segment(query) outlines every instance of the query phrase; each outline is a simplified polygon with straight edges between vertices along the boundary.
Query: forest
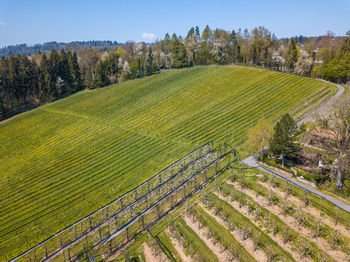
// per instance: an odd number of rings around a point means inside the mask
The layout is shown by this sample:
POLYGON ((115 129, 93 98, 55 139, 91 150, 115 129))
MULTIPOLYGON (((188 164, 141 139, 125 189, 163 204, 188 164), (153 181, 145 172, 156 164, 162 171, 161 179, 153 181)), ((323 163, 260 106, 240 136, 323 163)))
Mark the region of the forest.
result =
POLYGON ((219 29, 213 30, 207 25, 201 33, 198 26, 190 29, 186 37, 166 34, 163 39, 158 40, 153 43, 141 43, 127 42, 116 47, 115 43, 111 41, 111 48, 106 47, 102 50, 93 46, 88 48, 86 43, 80 46, 78 41, 75 45, 56 45, 59 50, 53 49, 49 52, 41 52, 39 47, 37 53, 29 55, 11 54, 7 56, 2 56, 0 60, 0 121, 16 114, 69 95, 86 88, 92 89, 106 86, 127 80, 151 75, 165 69, 217 64, 220 65, 239 64, 262 67, 283 72, 293 73, 309 77, 316 77, 340 83, 350 82, 350 29, 344 37, 336 36, 331 32, 319 37, 296 37, 279 39, 265 27, 256 27, 251 31, 238 29, 230 31, 219 29))

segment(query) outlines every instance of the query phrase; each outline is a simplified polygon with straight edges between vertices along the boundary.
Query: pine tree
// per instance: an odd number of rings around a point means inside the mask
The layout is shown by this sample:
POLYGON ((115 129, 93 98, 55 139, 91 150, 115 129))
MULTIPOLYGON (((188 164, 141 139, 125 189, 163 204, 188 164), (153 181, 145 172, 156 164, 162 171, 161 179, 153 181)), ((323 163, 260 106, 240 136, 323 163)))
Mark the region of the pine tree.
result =
POLYGON ((201 38, 203 40, 207 42, 210 41, 210 40, 212 36, 212 32, 209 26, 207 25, 203 31, 201 38))
POLYGON ((43 103, 47 102, 53 99, 53 84, 51 80, 50 71, 50 66, 49 61, 47 58, 45 52, 42 56, 40 64, 40 69, 39 78, 38 89, 39 87, 38 94, 39 100, 42 104, 43 103))
POLYGON ((152 66, 153 60, 153 56, 151 47, 149 47, 148 55, 145 67, 145 75, 148 76, 153 74, 153 70, 152 66))
POLYGON ((281 155, 283 159, 284 158, 291 159, 291 160, 296 159, 299 146, 296 142, 296 138, 298 130, 297 124, 293 118, 288 114, 283 115, 281 119, 277 122, 274 128, 274 134, 270 142, 270 148, 273 153, 277 155, 281 155))
POLYGON ((84 87, 83 82, 81 76, 80 70, 78 62, 77 54, 74 51, 72 58, 68 60, 70 74, 73 81, 72 84, 73 93, 82 90, 84 87))
POLYGON ((59 55, 55 49, 52 49, 48 60, 49 62, 49 73, 50 79, 47 87, 51 90, 49 91, 52 96, 50 99, 51 100, 55 99, 59 96, 56 84, 57 78, 59 75, 60 59, 59 55))
POLYGON ((187 54, 186 49, 184 45, 181 41, 181 39, 178 39, 176 35, 177 34, 173 34, 172 38, 170 42, 170 50, 172 54, 171 60, 171 64, 173 68, 181 68, 187 66, 187 54))
POLYGON ((58 73, 56 79, 56 83, 58 77, 62 80, 60 88, 61 88, 60 92, 59 92, 63 97, 72 93, 72 79, 69 68, 69 62, 68 60, 71 55, 71 52, 66 53, 64 49, 61 49, 59 57, 59 68, 58 73))

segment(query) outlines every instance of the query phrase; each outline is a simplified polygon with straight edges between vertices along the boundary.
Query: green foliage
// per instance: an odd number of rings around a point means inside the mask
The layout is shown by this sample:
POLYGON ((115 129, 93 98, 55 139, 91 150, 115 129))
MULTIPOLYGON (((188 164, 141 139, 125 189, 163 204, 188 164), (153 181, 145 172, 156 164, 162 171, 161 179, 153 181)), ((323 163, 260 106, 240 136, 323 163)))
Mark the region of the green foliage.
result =
POLYGON ((293 71, 296 63, 298 59, 298 53, 296 43, 294 38, 292 38, 289 44, 289 47, 286 59, 286 67, 287 67, 289 71, 293 71))
POLYGON ((145 75, 148 76, 153 74, 153 57, 152 50, 153 49, 149 48, 148 55, 145 67, 145 75))
POLYGON ((184 45, 177 37, 174 33, 170 42, 170 50, 172 54, 171 60, 171 64, 173 68, 180 68, 188 66, 187 59, 187 53, 184 45))
POLYGON ((96 88, 105 86, 110 84, 111 83, 108 74, 109 76, 109 66, 107 61, 101 61, 97 63, 94 70, 94 80, 91 85, 91 88, 96 88))
POLYGON ((349 52, 339 54, 339 55, 330 61, 326 66, 323 71, 323 75, 325 79, 335 82, 346 83, 344 82, 350 81, 350 51, 347 51, 349 52))
POLYGON ((270 142, 270 148, 273 153, 277 155, 282 155, 282 157, 289 159, 294 159, 297 157, 297 153, 300 146, 296 143, 296 137, 298 133, 298 128, 296 123, 294 119, 288 114, 283 115, 281 119, 277 122, 274 128, 274 134, 270 142))
POLYGON ((196 233, 188 226, 182 218, 179 218, 174 222, 177 233, 179 237, 183 239, 185 246, 186 244, 185 252, 192 257, 193 255, 196 260, 203 261, 218 261, 217 257, 214 254, 206 245, 202 239, 198 237, 196 233), (187 243, 191 243, 191 247, 190 249, 187 243), (195 251, 195 253, 192 252, 195 251))
POLYGON ((60 53, 53 49, 49 55, 43 54, 42 53, 40 63, 36 64, 33 60, 24 55, 12 55, 8 58, 2 57, 0 61, 0 93, 1 109, 0 120, 7 118, 17 113, 37 106, 41 103, 49 102, 59 98, 64 97, 83 89, 83 86, 76 54, 62 49, 60 53))
MULTIPOLYGON (((218 223, 215 218, 211 216, 207 213, 201 208, 195 205, 194 210, 194 216, 199 220, 200 224, 207 228, 211 236, 215 241, 220 243, 226 250, 233 246, 235 251, 241 253, 242 260, 247 261, 256 261, 241 245, 232 235, 226 228, 218 223)), ((221 208, 220 216, 224 210, 221 208)), ((248 227, 245 232, 248 234, 248 227)))
POLYGON ((255 126, 248 130, 247 140, 248 146, 252 153, 259 152, 257 151, 262 151, 264 147, 268 146, 270 140, 272 135, 273 135, 273 129, 269 123, 264 119, 260 119, 255 126))

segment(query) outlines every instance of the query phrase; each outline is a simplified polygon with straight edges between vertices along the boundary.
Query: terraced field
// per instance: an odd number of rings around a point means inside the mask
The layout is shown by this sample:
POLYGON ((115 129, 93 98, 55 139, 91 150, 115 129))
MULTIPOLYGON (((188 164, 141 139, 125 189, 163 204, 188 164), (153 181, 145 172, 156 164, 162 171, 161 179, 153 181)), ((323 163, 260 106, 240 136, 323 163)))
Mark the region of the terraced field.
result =
MULTIPOLYGON (((311 194, 299 191, 300 189, 289 184, 268 174, 262 174, 255 170, 244 169, 244 166, 236 165, 216 178, 215 182, 206 187, 176 211, 169 216, 167 220, 155 226, 151 231, 160 244, 143 236, 138 239, 130 246, 126 248, 127 254, 135 261, 170 261, 165 254, 177 261, 344 261, 348 261, 350 257, 350 214, 323 200, 314 200, 311 194)), ((114 261, 125 261, 125 251, 114 257, 114 261)))
POLYGON ((143 79, 129 81, 103 89, 83 92, 23 114, 0 124, 0 164, 1 168, 0 181, 0 257, 8 259, 25 250, 73 222, 99 208, 153 175, 174 161, 210 139, 216 143, 226 142, 239 147, 244 151, 246 132, 261 116, 273 122, 283 113, 288 111, 295 115, 316 102, 336 92, 336 88, 317 80, 259 69, 225 66, 211 66, 177 70, 172 70, 143 79))

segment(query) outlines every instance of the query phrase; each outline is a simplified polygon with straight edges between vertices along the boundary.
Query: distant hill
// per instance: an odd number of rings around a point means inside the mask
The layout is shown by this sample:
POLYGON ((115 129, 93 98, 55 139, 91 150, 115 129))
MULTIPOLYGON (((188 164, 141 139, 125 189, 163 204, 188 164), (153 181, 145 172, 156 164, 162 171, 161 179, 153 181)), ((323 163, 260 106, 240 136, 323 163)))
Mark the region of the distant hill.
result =
POLYGON ((49 42, 41 44, 36 44, 31 46, 26 44, 12 45, 6 47, 0 48, 0 56, 7 56, 11 53, 16 54, 24 54, 28 55, 37 53, 38 52, 46 52, 52 50, 53 48, 57 50, 61 50, 62 48, 66 48, 76 52, 80 48, 87 48, 91 47, 100 50, 102 50, 106 48, 110 50, 114 50, 122 44, 115 41, 104 40, 102 41, 76 41, 67 43, 59 42, 53 41, 55 42, 49 42))

